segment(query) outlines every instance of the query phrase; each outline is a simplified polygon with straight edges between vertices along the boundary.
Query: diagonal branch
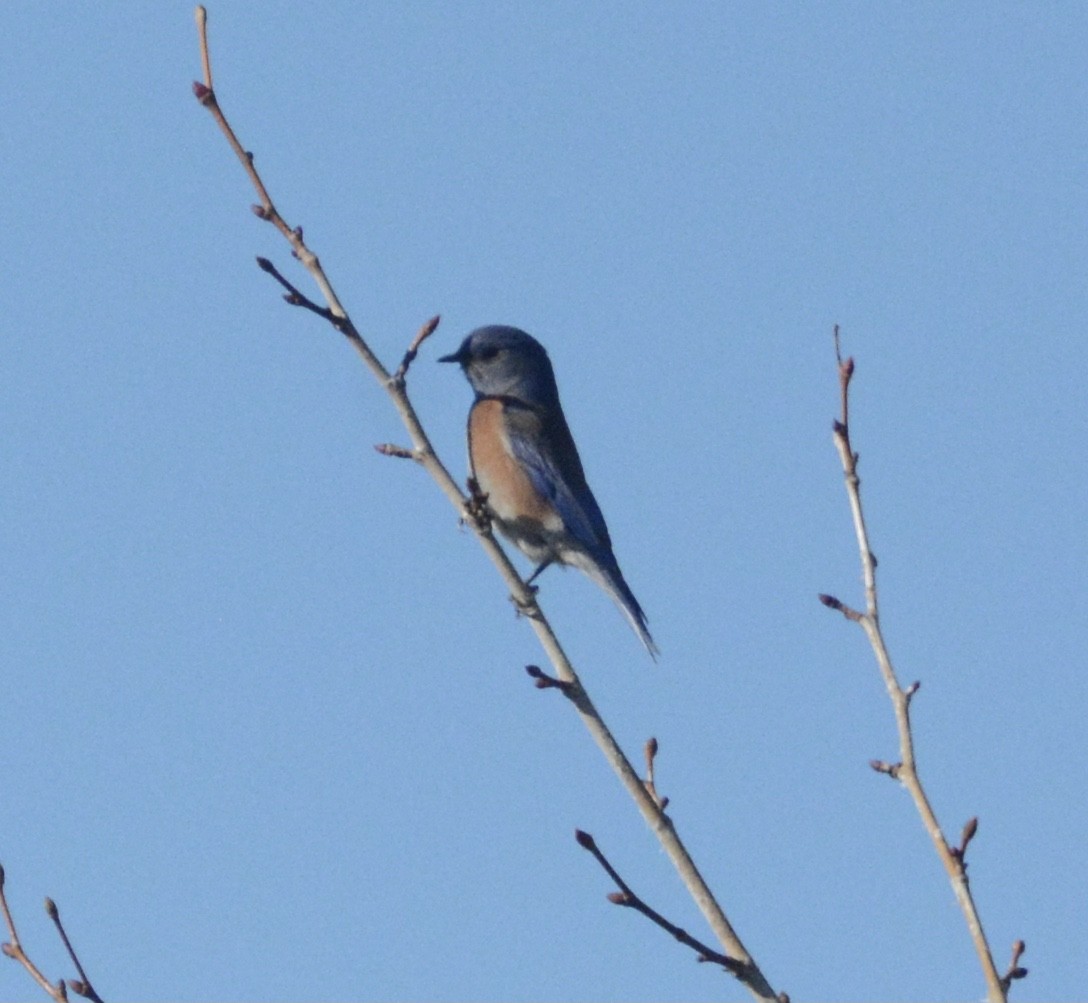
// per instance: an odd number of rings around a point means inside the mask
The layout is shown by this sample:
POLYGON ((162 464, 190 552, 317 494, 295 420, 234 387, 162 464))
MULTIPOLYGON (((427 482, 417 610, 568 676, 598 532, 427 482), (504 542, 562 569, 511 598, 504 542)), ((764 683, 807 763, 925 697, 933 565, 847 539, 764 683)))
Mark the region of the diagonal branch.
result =
POLYGON ((60 918, 58 909, 51 898, 45 898, 45 909, 55 926, 69 956, 79 975, 79 980, 60 980, 54 986, 29 957, 20 942, 4 889, 5 875, 4 869, 0 865, 0 906, 10 939, 0 946, 4 954, 18 962, 50 997, 58 1003, 67 1003, 69 989, 94 1003, 103 1003, 85 971, 72 945, 60 918))
POLYGON ((68 988, 94 1003, 103 1003, 87 975, 71 942, 59 915, 59 911, 54 901, 47 897, 45 901, 46 911, 55 926, 67 952, 79 975, 79 980, 67 980, 68 988))
MULTIPOLYGON (((972 819, 965 828, 958 847, 949 846, 924 789, 917 767, 910 717, 911 700, 921 686, 917 681, 904 688, 900 685, 881 630, 876 577, 877 562, 872 550, 863 511, 857 470, 859 457, 851 445, 849 422, 849 389, 855 366, 852 358, 842 359, 838 326, 834 334, 840 386, 840 417, 833 424, 833 439, 841 461, 860 554, 865 598, 864 612, 852 609, 831 596, 820 595, 820 601, 860 625, 867 635, 893 707, 898 731, 901 762, 890 764, 875 760, 870 764, 874 770, 899 780, 909 793, 948 876, 964 917, 982 969, 989 1003, 1006 1003, 1008 983, 998 975, 967 878, 965 857, 967 846, 977 830, 977 819, 972 819)), ((1016 968, 1017 956, 1011 968, 1016 968)))
POLYGON ((3 953, 19 963, 48 995, 59 1002, 64 1000, 63 989, 59 989, 50 982, 31 960, 22 947, 6 898, 4 889, 5 879, 4 869, 0 865, 0 906, 10 939, 2 944, 3 953))
POLYGON ((305 244, 302 228, 289 226, 277 209, 254 164, 254 156, 241 145, 221 108, 213 87, 207 36, 207 13, 202 6, 195 10, 205 81, 192 85, 196 98, 209 110, 241 163, 261 202, 253 209, 258 216, 273 224, 290 244, 293 253, 313 279, 328 307, 327 314, 278 276, 277 280, 288 289, 288 300, 326 317, 345 337, 391 399, 411 439, 412 449, 397 446, 381 447, 381 452, 415 459, 435 481, 462 518, 472 526, 482 548, 494 564, 520 610, 526 611, 529 621, 578 715, 666 852, 688 890, 728 955, 738 963, 739 977, 756 999, 775 1000, 775 993, 730 924, 668 818, 649 793, 598 712, 537 603, 535 592, 525 583, 493 535, 488 520, 479 517, 472 499, 465 496, 436 454, 409 399, 406 386, 407 367, 423 338, 417 336, 396 374, 390 375, 356 328, 338 298, 318 258, 305 244))
POLYGON ((607 896, 613 904, 634 909, 696 953, 698 961, 718 964, 734 975, 741 976, 743 968, 742 964, 716 951, 687 933, 684 929, 672 923, 650 906, 630 888, 600 849, 592 835, 582 830, 576 830, 575 837, 580 846, 590 852, 620 890, 607 896))

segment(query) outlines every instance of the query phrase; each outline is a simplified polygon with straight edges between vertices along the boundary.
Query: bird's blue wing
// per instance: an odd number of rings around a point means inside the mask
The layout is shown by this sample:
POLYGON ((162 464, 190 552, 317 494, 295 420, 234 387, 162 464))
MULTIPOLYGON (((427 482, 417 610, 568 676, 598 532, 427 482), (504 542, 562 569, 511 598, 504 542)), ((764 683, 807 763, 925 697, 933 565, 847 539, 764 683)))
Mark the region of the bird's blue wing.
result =
POLYGON ((533 485, 556 509, 567 531, 591 553, 611 556, 611 541, 602 513, 586 481, 578 453, 561 412, 551 412, 545 415, 518 402, 508 401, 504 409, 507 435, 515 457, 527 472, 533 485))
POLYGON ((567 532, 584 550, 587 560, 574 562, 614 599, 651 655, 656 658, 658 650, 647 627, 646 616, 626 582, 616 561, 605 521, 596 500, 588 486, 576 448, 561 412, 553 409, 543 413, 516 401, 509 401, 503 411, 507 437, 515 457, 527 473, 534 488, 555 507, 567 532))

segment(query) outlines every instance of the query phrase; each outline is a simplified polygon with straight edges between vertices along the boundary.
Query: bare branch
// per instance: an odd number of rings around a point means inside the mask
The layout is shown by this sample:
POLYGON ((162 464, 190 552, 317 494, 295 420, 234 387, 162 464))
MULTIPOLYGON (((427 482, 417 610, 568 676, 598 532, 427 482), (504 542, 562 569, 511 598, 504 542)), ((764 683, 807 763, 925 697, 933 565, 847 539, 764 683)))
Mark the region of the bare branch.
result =
POLYGON ((1027 976, 1029 970, 1019 965, 1021 957, 1026 949, 1026 943, 1022 940, 1017 940, 1013 945, 1010 964, 1001 980, 1002 987, 1007 993, 1013 981, 1019 980, 1027 976))
POLYGON ((269 259, 258 256, 256 260, 259 267, 274 278, 287 291, 283 298, 289 305, 298 306, 308 310, 330 323, 342 333, 346 333, 347 317, 335 315, 331 309, 321 306, 308 298, 281 274, 276 267, 269 259))
POLYGON ((885 774, 894 779, 898 779, 902 764, 898 763, 891 764, 880 760, 871 760, 869 764, 874 771, 880 773, 885 774))
POLYGON ((821 593, 818 597, 819 601, 829 608, 833 609, 840 612, 848 619, 857 622, 861 620, 863 614, 841 602, 840 600, 833 596, 821 593))
POLYGON ((964 829, 959 847, 952 847, 946 840, 926 794, 917 770, 910 718, 911 701, 921 685, 917 681, 904 689, 899 683, 881 630, 876 579, 877 561, 872 552, 863 512, 857 468, 859 457, 851 445, 849 422, 849 388, 855 372, 854 359, 842 357, 839 330, 836 325, 834 337, 840 389, 840 418, 833 423, 833 440, 840 457, 860 555, 865 595, 865 612, 854 611, 829 595, 820 595, 820 601, 830 608, 836 609, 861 626, 869 640, 893 707, 898 730, 901 762, 892 765, 876 759, 869 764, 874 770, 899 780, 909 793, 945 869, 967 924, 985 979, 989 1003, 1005 1003, 1007 986, 997 972, 969 886, 963 856, 977 829, 977 819, 972 819, 964 829))
POLYGON ((474 528, 479 543, 494 564, 519 609, 528 613, 528 618, 572 705, 672 862, 682 880, 719 941, 732 958, 738 959, 738 976, 756 999, 776 1000, 775 993, 730 924, 672 825, 648 791, 598 712, 537 603, 536 591, 525 583, 493 535, 486 508, 474 494, 467 499, 438 458, 407 395, 404 377, 413 356, 430 332, 420 332, 397 372, 391 376, 360 334, 338 298, 317 257, 304 243, 302 227, 290 227, 280 214, 256 168, 252 154, 244 149, 226 118, 213 88, 205 12, 201 6, 196 12, 205 82, 194 84, 194 93, 201 104, 209 110, 257 192, 259 217, 272 223, 288 241, 296 258, 311 275, 327 305, 327 313, 307 299, 270 267, 261 266, 288 290, 289 302, 313 310, 330 321, 346 338, 391 399, 410 436, 412 447, 380 448, 386 455, 409 455, 427 471, 460 514, 474 528))
POLYGON ((53 900, 47 897, 45 901, 45 906, 47 913, 53 922, 62 940, 67 952, 79 975, 79 980, 67 980, 67 986, 73 991, 94 1003, 103 1003, 86 973, 71 943, 60 917, 58 908, 53 900))
POLYGON ((440 316, 436 315, 423 324, 407 350, 400 365, 393 376, 393 381, 403 386, 409 367, 416 357, 422 344, 437 328, 440 322, 440 316))
POLYGON ((680 927, 670 922, 641 899, 621 877, 600 849, 592 835, 582 830, 576 830, 575 837, 580 846, 590 852, 620 890, 607 896, 613 904, 635 909, 671 935, 678 941, 696 952, 698 962, 716 963, 740 979, 744 974, 744 964, 715 950, 693 937, 680 927))
POLYGON ((375 444, 374 449, 380 454, 386 456, 420 461, 421 457, 418 451, 410 448, 390 443, 385 443, 381 444, 375 444))
POLYGON ((52 899, 45 898, 45 910, 52 920, 79 975, 79 980, 59 980, 56 985, 50 982, 28 956, 22 946, 6 899, 4 869, 0 865, 0 905, 10 940, 0 945, 3 953, 19 963, 51 998, 59 1003, 66 1003, 68 988, 95 1003, 103 1003, 90 982, 61 922, 57 908, 52 899))
POLYGON ((572 698, 573 688, 569 682, 548 675, 536 665, 527 665, 525 668, 528 675, 534 680, 537 689, 559 689, 567 698, 572 698))

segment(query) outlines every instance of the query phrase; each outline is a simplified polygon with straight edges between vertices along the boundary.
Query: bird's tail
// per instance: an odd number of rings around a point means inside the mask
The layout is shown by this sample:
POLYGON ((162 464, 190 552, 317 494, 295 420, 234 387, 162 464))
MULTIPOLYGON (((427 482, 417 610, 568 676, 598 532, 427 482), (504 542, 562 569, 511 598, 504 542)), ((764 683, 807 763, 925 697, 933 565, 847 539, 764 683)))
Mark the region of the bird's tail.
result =
POLYGON ((616 561, 612 559, 603 561, 588 560, 582 569, 593 580, 612 597, 651 656, 656 661, 659 651, 648 629, 646 615, 626 582, 616 561))

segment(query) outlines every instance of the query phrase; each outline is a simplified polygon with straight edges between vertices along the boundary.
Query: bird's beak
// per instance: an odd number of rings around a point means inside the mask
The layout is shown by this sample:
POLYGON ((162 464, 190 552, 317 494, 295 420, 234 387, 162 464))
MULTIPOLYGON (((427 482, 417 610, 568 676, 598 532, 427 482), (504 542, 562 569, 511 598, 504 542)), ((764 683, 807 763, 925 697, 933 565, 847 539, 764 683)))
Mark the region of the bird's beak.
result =
POLYGON ((464 357, 461 351, 459 351, 442 357, 440 357, 437 361, 445 363, 455 363, 462 364, 464 360, 464 357))

